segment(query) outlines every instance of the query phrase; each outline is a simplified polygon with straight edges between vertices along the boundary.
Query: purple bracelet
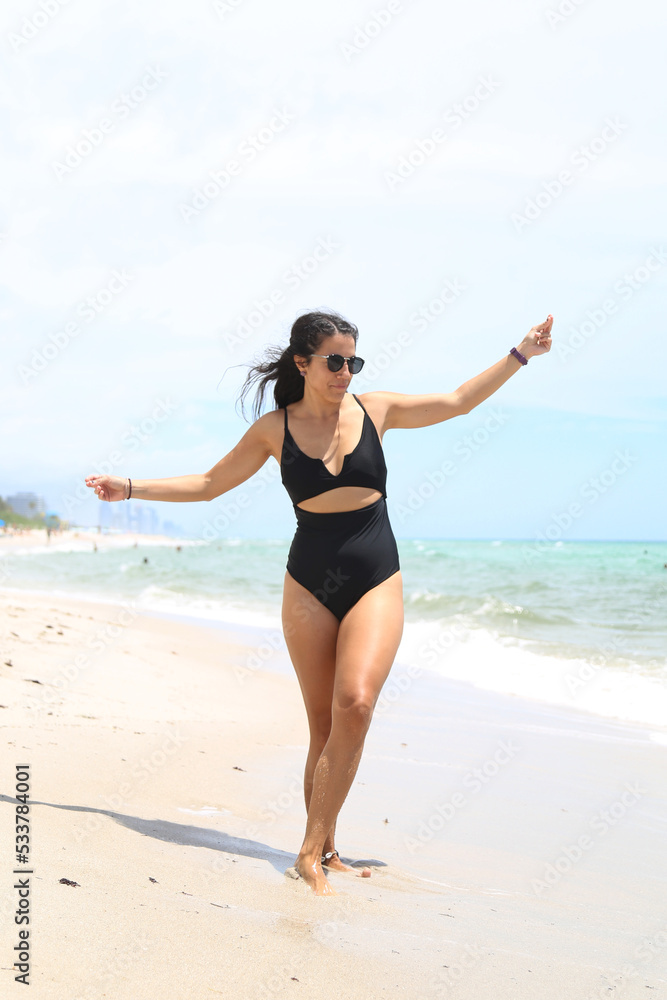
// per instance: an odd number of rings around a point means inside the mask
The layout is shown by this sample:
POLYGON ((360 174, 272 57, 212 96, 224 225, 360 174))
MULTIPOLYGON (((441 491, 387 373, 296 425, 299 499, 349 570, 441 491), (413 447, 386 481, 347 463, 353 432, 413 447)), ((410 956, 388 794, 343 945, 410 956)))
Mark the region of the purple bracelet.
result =
POLYGON ((509 353, 515 356, 518 361, 523 365, 525 365, 528 363, 528 359, 514 347, 512 347, 509 353))

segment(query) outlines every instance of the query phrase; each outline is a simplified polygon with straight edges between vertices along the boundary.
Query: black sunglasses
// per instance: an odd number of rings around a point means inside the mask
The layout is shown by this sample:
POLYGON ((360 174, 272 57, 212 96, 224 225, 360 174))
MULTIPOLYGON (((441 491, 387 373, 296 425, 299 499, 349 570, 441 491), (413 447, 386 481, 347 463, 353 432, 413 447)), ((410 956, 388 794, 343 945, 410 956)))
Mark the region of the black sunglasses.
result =
POLYGON ((351 375, 359 373, 363 367, 364 363, 364 359, 354 356, 346 358, 338 354, 332 354, 328 355, 312 355, 312 357, 319 357, 326 358, 329 370, 333 372, 337 372, 341 370, 347 360, 348 370, 351 375))

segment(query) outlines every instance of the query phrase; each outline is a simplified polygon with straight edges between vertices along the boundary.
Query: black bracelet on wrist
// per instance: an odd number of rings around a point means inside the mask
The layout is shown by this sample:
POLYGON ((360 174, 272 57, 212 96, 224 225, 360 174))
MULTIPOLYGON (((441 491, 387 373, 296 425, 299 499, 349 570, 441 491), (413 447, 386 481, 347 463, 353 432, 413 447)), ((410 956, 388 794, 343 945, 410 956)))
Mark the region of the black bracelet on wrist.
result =
POLYGON ((132 492, 132 482, 130 478, 128 476, 129 489, 128 496, 124 499, 128 500, 131 498, 132 492))

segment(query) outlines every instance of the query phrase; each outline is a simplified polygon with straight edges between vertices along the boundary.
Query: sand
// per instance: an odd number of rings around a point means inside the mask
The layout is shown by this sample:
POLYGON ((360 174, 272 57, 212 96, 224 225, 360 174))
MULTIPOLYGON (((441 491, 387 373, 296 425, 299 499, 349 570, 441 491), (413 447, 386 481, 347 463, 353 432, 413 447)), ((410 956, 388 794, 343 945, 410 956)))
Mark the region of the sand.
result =
POLYGON ((315 898, 302 882, 284 877, 301 844, 305 815, 300 783, 307 742, 306 718, 296 679, 282 670, 247 668, 254 648, 239 633, 143 613, 126 607, 4 590, 1 615, 0 707, 3 789, 0 803, 3 882, 0 888, 2 997, 23 996, 12 965, 20 928, 11 922, 19 900, 14 878, 15 764, 31 765, 30 996, 41 998, 180 998, 365 998, 536 1000, 667 997, 667 868, 665 864, 667 735, 664 731, 598 719, 424 675, 376 712, 360 769, 338 823, 338 844, 344 859, 373 867, 371 879, 332 873, 336 898, 315 898))
POLYGON ((45 548, 54 551, 89 551, 95 548, 99 550, 130 547, 136 545, 146 546, 155 545, 184 545, 183 540, 163 535, 120 531, 102 531, 92 528, 72 528, 51 532, 50 537, 46 529, 30 528, 18 530, 9 528, 0 530, 0 557, 45 548))

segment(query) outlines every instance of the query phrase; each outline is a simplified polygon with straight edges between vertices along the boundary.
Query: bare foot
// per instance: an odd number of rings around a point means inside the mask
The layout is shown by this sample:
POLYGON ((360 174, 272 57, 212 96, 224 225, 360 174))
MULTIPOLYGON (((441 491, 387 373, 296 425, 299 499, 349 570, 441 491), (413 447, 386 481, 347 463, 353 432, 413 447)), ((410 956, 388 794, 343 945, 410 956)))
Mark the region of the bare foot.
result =
POLYGON ((359 877, 367 878, 371 876, 371 868, 365 867, 361 870, 354 868, 343 863, 337 851, 334 851, 330 857, 327 856, 325 861, 322 862, 323 867, 342 872, 352 872, 359 877))
POLYGON ((325 876, 320 860, 308 861, 306 858, 298 857, 293 868, 287 869, 285 874, 291 877, 303 879, 309 887, 315 894, 320 896, 337 895, 325 876))

